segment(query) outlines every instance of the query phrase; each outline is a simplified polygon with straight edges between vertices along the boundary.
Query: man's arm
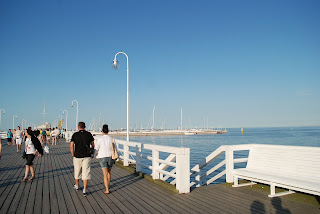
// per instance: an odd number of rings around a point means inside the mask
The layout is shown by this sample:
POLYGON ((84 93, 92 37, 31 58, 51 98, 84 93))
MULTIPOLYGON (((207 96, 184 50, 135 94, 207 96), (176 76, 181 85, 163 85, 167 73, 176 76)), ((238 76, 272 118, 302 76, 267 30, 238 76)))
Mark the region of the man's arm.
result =
POLYGON ((72 155, 73 158, 74 156, 74 143, 72 140, 70 143, 70 151, 72 155))
POLYGON ((93 150, 95 148, 94 141, 92 141, 91 143, 93 150))

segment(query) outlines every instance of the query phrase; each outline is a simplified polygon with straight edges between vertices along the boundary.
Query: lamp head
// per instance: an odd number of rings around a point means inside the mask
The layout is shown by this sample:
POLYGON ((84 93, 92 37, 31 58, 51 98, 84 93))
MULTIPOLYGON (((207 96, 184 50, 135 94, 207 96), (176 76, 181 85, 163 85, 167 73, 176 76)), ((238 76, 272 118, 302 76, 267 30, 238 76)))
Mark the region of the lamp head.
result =
POLYGON ((73 103, 72 102, 71 107, 73 107, 73 103))
POLYGON ((3 108, 3 114, 5 114, 5 110, 3 108))
POLYGON ((118 69, 120 65, 120 64, 116 59, 116 57, 113 61, 112 67, 115 69, 118 69))

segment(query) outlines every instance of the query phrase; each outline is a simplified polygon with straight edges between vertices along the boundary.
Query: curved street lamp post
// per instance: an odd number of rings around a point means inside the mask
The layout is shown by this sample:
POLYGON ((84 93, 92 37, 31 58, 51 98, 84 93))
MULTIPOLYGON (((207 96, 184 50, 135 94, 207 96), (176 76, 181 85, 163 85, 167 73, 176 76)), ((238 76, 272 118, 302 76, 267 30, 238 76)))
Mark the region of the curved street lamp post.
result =
POLYGON ((15 115, 13 115, 13 131, 14 129, 14 119, 17 119, 17 116, 15 115))
POLYGON ((68 111, 67 110, 63 110, 62 114, 63 112, 63 116, 66 112, 66 131, 68 131, 68 111))
POLYGON ((2 127, 1 118, 1 111, 4 115, 5 114, 5 110, 4 109, 0 109, 0 132, 2 127))
POLYGON ((117 63, 118 63, 117 59, 116 58, 118 54, 122 54, 126 56, 127 60, 127 141, 129 141, 129 66, 128 57, 126 53, 122 52, 118 52, 115 56, 113 62, 113 68, 116 69, 119 67, 117 63))
POLYGON ((75 130, 77 130, 78 124, 78 101, 77 100, 73 100, 71 105, 72 108, 74 104, 73 103, 76 102, 77 104, 76 118, 76 126, 75 130))

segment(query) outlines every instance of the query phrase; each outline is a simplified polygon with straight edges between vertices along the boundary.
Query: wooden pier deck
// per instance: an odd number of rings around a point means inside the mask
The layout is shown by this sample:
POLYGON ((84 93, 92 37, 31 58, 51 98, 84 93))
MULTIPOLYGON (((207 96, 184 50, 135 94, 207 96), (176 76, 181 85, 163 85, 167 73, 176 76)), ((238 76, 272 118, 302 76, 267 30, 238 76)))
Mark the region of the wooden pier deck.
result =
POLYGON ((95 158, 92 163, 92 178, 89 182, 87 198, 83 196, 80 189, 77 193, 72 187, 74 181, 72 159, 69 150, 69 144, 61 139, 57 146, 50 146, 50 154, 46 154, 42 157, 35 157, 34 163, 36 180, 25 183, 19 182, 23 178, 25 167, 25 160, 21 158, 21 153, 16 153, 16 148, 8 145, 3 141, 2 157, 0 161, 0 213, 94 213, 320 213, 319 207, 289 200, 285 197, 269 199, 266 193, 257 192, 247 188, 231 188, 223 184, 206 186, 195 189, 188 194, 177 194, 135 175, 120 167, 115 166, 112 170, 111 194, 106 195, 102 192, 104 188, 100 166, 95 158))

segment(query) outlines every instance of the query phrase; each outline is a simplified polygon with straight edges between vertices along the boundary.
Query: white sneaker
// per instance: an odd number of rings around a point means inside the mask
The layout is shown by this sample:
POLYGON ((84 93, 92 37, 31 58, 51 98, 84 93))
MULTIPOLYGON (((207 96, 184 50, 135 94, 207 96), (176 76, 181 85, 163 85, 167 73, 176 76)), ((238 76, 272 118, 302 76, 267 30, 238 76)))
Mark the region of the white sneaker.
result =
POLYGON ((78 191, 79 187, 78 186, 74 184, 73 188, 77 191, 78 191))
POLYGON ((87 192, 86 189, 83 189, 83 196, 87 196, 87 192))

